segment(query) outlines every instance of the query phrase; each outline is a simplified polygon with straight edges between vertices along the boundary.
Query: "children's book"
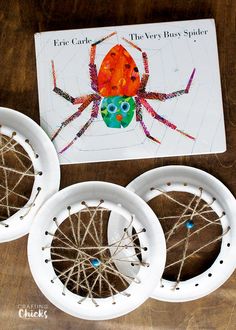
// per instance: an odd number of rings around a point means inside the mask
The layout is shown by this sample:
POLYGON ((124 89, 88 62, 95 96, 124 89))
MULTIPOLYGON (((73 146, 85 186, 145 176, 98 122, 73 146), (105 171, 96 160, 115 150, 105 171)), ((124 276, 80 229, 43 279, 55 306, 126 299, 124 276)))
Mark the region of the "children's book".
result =
POLYGON ((45 32, 35 34, 38 85, 41 125, 54 143, 59 155, 61 164, 78 163, 145 158, 213 153, 225 152, 226 148, 225 133, 215 24, 213 19, 198 20, 163 23, 96 28, 73 30, 45 32))

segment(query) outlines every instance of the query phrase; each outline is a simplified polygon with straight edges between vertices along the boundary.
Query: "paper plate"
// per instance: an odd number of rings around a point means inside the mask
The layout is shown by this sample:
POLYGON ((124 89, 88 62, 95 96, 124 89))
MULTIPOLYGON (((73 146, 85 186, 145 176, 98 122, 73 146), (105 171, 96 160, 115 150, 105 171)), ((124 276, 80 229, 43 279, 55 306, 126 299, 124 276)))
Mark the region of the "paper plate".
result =
MULTIPOLYGON (((229 190, 217 179, 211 175, 201 170, 195 168, 184 166, 165 166, 147 172, 134 179, 127 187, 127 189, 137 194, 147 202, 163 193, 174 192, 186 192, 198 196, 201 190, 201 199, 210 205, 211 208, 219 218, 219 223, 222 227, 222 236, 215 239, 221 239, 221 245, 219 254, 211 266, 204 272, 187 280, 176 282, 163 279, 157 286, 150 297, 165 301, 174 302, 180 302, 192 300, 205 296, 219 287, 228 279, 235 269, 236 263, 235 248, 236 250, 236 225, 235 221, 236 215, 236 204, 235 199, 229 190)), ((112 215, 109 224, 111 227, 120 220, 116 216, 112 215)), ((189 223, 185 222, 185 225, 190 225, 189 229, 191 232, 191 220, 189 223)))
POLYGON ((125 314, 135 309, 150 296, 159 281, 164 268, 166 253, 164 236, 160 225, 153 211, 141 198, 124 188, 114 184, 96 181, 75 184, 60 191, 50 198, 39 211, 31 228, 28 244, 28 255, 31 272, 38 286, 44 295, 56 306, 67 313, 80 318, 92 320, 102 320, 114 318, 125 314), (119 226, 123 230, 117 231, 116 223, 110 230, 110 243, 103 242, 102 237, 107 237, 104 219, 101 214, 111 211, 119 215, 119 226), (114 261, 119 261, 121 267, 116 267, 114 261), (122 284, 126 287, 118 288, 122 284), (142 255, 142 262, 139 261, 142 255))
MULTIPOLYGON (((15 151, 15 144, 18 143, 24 150, 26 156, 32 161, 32 171, 25 170, 25 176, 30 175, 34 176, 34 180, 31 195, 26 203, 23 207, 18 209, 14 205, 10 205, 9 198, 13 195, 17 198, 26 198, 17 193, 15 189, 9 190, 7 184, 5 190, 5 197, 1 197, 1 203, 4 208, 6 203, 8 212, 6 219, 2 217, 0 224, 0 242, 10 241, 20 237, 28 233, 32 222, 39 209, 45 201, 59 189, 60 175, 60 169, 57 155, 53 145, 44 131, 32 120, 26 116, 14 110, 6 108, 0 107, 0 131, 1 137, 8 137, 7 143, 2 143, 0 152, 0 156, 3 157, 10 151, 16 154, 17 160, 22 161, 19 157, 19 151, 15 151), (9 216, 11 208, 17 210, 14 214, 9 216)), ((4 172, 5 180, 10 180, 11 174, 16 170, 9 167, 6 169, 4 165, 4 158, 1 158, 1 167, 4 172)), ((19 171, 19 180, 24 180, 24 174, 19 171)))

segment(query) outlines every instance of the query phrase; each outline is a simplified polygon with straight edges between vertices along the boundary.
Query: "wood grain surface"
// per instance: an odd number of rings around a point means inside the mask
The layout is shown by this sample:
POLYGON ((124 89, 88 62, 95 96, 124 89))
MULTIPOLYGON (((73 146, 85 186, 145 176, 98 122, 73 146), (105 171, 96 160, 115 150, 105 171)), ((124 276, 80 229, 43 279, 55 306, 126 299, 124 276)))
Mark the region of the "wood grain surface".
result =
MULTIPOLYGON (((88 180, 101 180, 113 182, 124 186, 137 176, 146 171, 161 165, 177 164, 194 166, 207 171, 220 179, 235 195, 236 191, 236 162, 235 158, 236 144, 236 42, 235 34, 236 24, 236 2, 232 0, 174 0, 128 0, 77 0, 39 1, 33 0, 0 0, 0 105, 18 110, 39 122, 34 43, 33 34, 40 31, 115 25, 146 23, 205 18, 215 18, 217 30, 227 139, 227 151, 223 154, 112 162, 65 166, 61 168, 62 173, 61 188, 77 182, 88 180)), ((92 322, 80 320, 63 313, 47 301, 35 284, 28 267, 26 250, 27 236, 13 242, 0 244, 0 330, 25 329, 79 329, 83 330, 92 329, 136 329, 140 330, 147 329, 236 329, 236 273, 221 288, 208 296, 197 301, 185 303, 165 303, 150 299, 134 312, 115 320, 100 322, 92 322), (22 320, 18 315, 18 304, 26 304, 48 305, 48 320, 40 319, 22 320)))

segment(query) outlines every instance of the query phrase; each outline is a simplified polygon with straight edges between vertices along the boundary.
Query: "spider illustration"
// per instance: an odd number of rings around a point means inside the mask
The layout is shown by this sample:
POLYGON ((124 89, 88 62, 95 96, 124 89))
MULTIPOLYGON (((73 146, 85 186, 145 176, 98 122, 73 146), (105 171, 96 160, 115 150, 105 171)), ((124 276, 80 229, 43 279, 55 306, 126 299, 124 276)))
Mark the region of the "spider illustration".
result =
POLYGON ((74 120, 79 117, 86 108, 92 103, 92 108, 91 115, 89 119, 70 142, 59 152, 60 154, 67 150, 76 140, 82 136, 98 115, 100 109, 103 120, 108 127, 113 128, 124 128, 128 126, 136 113, 136 121, 140 123, 144 133, 148 138, 155 142, 160 143, 160 141, 151 135, 143 120, 142 111, 143 106, 151 116, 168 127, 191 139, 195 139, 194 137, 178 129, 176 125, 159 115, 147 101, 146 99, 164 101, 188 93, 196 70, 194 68, 185 89, 179 90, 171 93, 147 92, 146 87, 149 76, 149 67, 147 55, 142 49, 127 39, 122 39, 137 50, 141 52, 144 68, 144 72, 141 77, 134 60, 127 50, 120 44, 115 45, 107 54, 104 58, 98 73, 95 62, 96 46, 117 33, 114 32, 92 44, 90 51, 90 59, 89 68, 91 87, 94 92, 85 96, 73 97, 57 87, 56 76, 54 61, 52 61, 52 71, 54 88, 53 91, 63 97, 74 105, 81 104, 76 112, 62 122, 60 126, 52 137, 52 141, 56 138, 60 131, 74 120))

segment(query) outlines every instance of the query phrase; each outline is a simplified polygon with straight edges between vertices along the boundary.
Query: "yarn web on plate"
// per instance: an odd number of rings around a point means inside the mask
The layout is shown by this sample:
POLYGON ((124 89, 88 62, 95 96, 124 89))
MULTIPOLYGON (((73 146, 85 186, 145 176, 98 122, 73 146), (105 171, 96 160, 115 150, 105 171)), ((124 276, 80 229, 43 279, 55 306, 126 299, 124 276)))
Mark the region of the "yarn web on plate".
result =
POLYGON ((51 279, 52 284, 58 278, 63 284, 63 289, 62 294, 66 296, 66 289, 80 296, 78 303, 81 304, 86 298, 90 298, 95 306, 99 306, 97 298, 101 298, 112 297, 112 304, 116 304, 115 294, 120 294, 129 297, 128 288, 131 282, 141 283, 134 269, 132 276, 118 270, 114 262, 118 261, 127 264, 137 265, 147 267, 149 264, 141 261, 136 257, 142 255, 142 250, 146 251, 146 247, 140 246, 140 242, 137 237, 146 231, 144 228, 137 232, 133 232, 132 224, 135 216, 132 216, 121 234, 119 239, 109 245, 107 241, 107 225, 111 211, 103 206, 102 199, 97 206, 89 206, 87 202, 82 201, 84 208, 77 213, 71 214, 71 207, 67 207, 68 217, 59 225, 57 218, 53 219, 58 229, 53 234, 48 231, 44 234, 53 236, 52 244, 42 247, 43 250, 50 249, 51 253, 51 259, 45 259, 46 263, 51 262, 55 271, 55 277, 51 279), (123 250, 127 251, 126 256, 121 257, 120 255, 123 250))
MULTIPOLYGON (((34 169, 33 164, 29 156, 22 146, 13 138, 18 134, 14 131, 10 137, 2 134, 0 130, 0 226, 10 227, 4 221, 6 220, 23 208, 25 208, 25 213, 18 218, 21 220, 29 213, 33 206, 36 199, 39 194, 41 189, 38 186, 37 192, 30 204, 26 205, 30 199, 35 178, 37 175, 41 175, 41 172, 36 172, 34 169)), ((36 159, 39 155, 35 155, 36 159)), ((28 143, 30 142, 26 141, 24 142, 28 143)))
MULTIPOLYGON (((160 195, 149 201, 149 205, 153 208, 158 215, 165 234, 167 249, 167 260, 163 277, 174 282, 173 290, 179 290, 179 286, 180 281, 186 280, 200 274, 209 268, 214 262, 218 255, 220 250, 222 237, 230 231, 230 225, 223 232, 221 222, 225 214, 224 210, 221 215, 217 215, 213 209, 216 200, 213 196, 211 202, 206 202, 203 198, 203 188, 199 187, 193 195, 187 192, 167 191, 163 189, 152 187, 150 191, 157 190, 160 195)), ((167 183, 168 187, 170 189, 171 183, 167 183)), ((212 277, 211 272, 207 276, 212 277)))

